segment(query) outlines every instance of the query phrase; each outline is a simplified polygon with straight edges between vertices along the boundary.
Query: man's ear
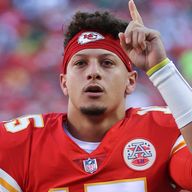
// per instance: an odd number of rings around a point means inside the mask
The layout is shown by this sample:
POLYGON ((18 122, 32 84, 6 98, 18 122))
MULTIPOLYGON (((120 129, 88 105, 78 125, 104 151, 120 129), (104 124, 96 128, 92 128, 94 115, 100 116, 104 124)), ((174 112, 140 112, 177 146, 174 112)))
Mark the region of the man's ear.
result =
POLYGON ((136 84, 136 80, 138 75, 136 71, 131 71, 130 73, 129 71, 129 76, 128 76, 126 88, 125 93, 125 95, 129 95, 130 94, 135 90, 136 84))
POLYGON ((63 92, 65 96, 68 96, 67 81, 67 79, 66 74, 60 74, 60 85, 63 92))

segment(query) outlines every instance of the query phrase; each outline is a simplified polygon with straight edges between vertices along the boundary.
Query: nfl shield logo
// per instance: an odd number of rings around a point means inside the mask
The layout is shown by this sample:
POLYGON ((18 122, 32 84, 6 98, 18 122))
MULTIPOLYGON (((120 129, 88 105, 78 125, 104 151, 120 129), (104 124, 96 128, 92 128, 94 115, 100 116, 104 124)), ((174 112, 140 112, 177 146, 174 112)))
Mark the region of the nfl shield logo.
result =
POLYGON ((96 171, 97 169, 97 163, 96 159, 94 159, 88 158, 87 160, 83 160, 84 170, 89 173, 92 173, 96 171))

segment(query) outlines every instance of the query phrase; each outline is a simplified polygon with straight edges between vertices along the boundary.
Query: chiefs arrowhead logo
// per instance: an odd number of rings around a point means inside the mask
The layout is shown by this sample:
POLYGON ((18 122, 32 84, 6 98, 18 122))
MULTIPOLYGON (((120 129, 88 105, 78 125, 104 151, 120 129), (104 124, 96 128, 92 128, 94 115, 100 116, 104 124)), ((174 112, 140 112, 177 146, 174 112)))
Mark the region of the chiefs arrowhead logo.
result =
POLYGON ((104 38, 105 37, 100 34, 96 32, 85 32, 81 34, 78 39, 78 43, 82 45, 83 44, 84 44, 95 41, 99 40, 104 39, 104 38))

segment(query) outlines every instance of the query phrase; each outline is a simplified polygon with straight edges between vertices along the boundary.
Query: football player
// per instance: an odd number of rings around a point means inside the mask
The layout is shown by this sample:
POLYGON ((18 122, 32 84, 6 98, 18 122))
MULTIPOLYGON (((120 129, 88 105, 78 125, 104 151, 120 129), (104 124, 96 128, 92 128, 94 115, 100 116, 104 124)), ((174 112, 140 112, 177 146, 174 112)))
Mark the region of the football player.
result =
POLYGON ((29 115, 20 117, 0 124, 0 191, 22 192, 20 191, 34 192, 126 192, 130 191, 139 192, 171 192, 183 189, 192 190, 192 155, 189 151, 192 147, 192 92, 190 87, 182 77, 172 62, 167 57, 159 32, 145 26, 133 0, 129 0, 129 9, 132 20, 129 24, 111 16, 108 12, 82 13, 76 13, 66 33, 63 64, 60 79, 61 89, 68 98, 68 110, 67 114, 58 113, 29 115), (126 97, 134 91, 136 83, 137 73, 133 69, 132 64, 146 72, 152 82, 158 89, 167 103, 168 107, 130 108, 126 110, 125 103, 126 97))

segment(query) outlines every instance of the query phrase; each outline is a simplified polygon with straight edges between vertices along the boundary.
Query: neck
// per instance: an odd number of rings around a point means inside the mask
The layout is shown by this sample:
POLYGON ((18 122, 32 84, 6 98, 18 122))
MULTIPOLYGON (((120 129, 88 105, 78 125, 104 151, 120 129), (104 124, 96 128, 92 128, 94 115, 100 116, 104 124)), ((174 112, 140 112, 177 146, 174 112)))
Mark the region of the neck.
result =
POLYGON ((68 123, 68 131, 76 138, 83 141, 94 142, 100 142, 105 135, 108 130, 116 123, 120 120, 124 118, 125 114, 125 109, 121 109, 123 110, 116 110, 113 112, 104 112, 106 113, 99 116, 90 116, 82 114, 79 110, 68 110, 68 115, 67 119, 68 123))

